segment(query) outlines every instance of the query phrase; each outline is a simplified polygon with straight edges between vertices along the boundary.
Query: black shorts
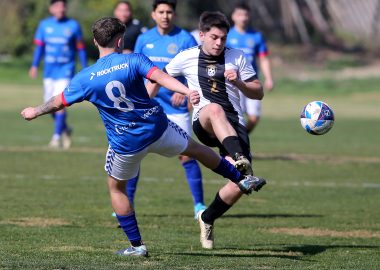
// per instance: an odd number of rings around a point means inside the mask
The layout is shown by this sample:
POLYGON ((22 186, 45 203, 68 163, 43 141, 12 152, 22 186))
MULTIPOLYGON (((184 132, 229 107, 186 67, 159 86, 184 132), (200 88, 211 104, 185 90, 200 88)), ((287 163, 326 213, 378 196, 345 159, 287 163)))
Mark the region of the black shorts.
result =
MULTIPOLYGON (((222 144, 216 137, 212 136, 205 130, 203 128, 198 117, 198 119, 193 122, 193 130, 199 141, 206 145, 210 147, 217 147, 219 150, 221 156, 225 156, 229 155, 229 154, 222 144)), ((239 141, 243 151, 243 155, 251 161, 250 143, 248 133, 246 127, 237 122, 233 121, 227 117, 230 123, 237 133, 239 141)))

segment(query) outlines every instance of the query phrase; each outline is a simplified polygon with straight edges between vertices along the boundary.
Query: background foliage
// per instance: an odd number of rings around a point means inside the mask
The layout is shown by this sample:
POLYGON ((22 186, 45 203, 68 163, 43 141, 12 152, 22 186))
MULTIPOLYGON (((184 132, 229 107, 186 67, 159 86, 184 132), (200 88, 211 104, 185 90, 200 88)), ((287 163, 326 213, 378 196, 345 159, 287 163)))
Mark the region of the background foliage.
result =
MULTIPOLYGON (((252 25, 260 29, 269 40, 282 43, 301 43, 311 46, 328 46, 342 51, 363 50, 371 50, 375 52, 379 50, 380 27, 379 23, 380 15, 380 0, 366 0, 362 1, 348 0, 288 0, 284 1, 276 0, 248 0, 244 2, 250 6, 252 25)), ((0 55, 10 55, 21 56, 32 51, 32 42, 34 33, 39 21, 48 15, 48 0, 0 0, 0 32, 2 37, 0 41, 0 55)), ((112 16, 112 11, 117 0, 100 1, 96 0, 69 0, 69 16, 78 20, 82 26, 90 56, 95 57, 90 34, 88 30, 96 19, 106 16, 112 16)), ((191 30, 197 27, 199 15, 206 10, 219 10, 229 15, 234 5, 242 0, 178 0, 177 13, 177 24, 187 30, 191 30)), ((144 25, 151 27, 153 23, 150 17, 152 0, 147 1, 129 0, 134 8, 135 17, 141 20, 144 25)))

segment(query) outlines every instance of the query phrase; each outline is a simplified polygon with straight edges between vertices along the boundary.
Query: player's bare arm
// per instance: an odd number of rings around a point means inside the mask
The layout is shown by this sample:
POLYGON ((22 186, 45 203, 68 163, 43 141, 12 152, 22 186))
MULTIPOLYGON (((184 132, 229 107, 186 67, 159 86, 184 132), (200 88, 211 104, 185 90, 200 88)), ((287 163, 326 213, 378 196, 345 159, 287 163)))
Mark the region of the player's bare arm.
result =
POLYGON ((148 80, 145 86, 146 86, 147 91, 149 96, 151 99, 155 97, 157 94, 160 88, 160 85, 154 81, 152 80, 148 80))
POLYGON ((258 79, 254 79, 246 81, 244 81, 240 80, 236 71, 234 70, 226 70, 224 74, 225 78, 229 81, 234 85, 248 97, 248 98, 261 100, 262 99, 264 95, 263 88, 260 81, 258 79))
MULTIPOLYGON (((154 81, 158 84, 172 91, 188 96, 189 100, 192 104, 196 105, 200 102, 200 97, 198 92, 194 90, 191 90, 188 88, 183 84, 176 79, 172 77, 166 73, 158 69, 156 69, 151 75, 149 79, 154 81)), ((151 86, 147 86, 148 92, 150 87, 151 86)))
POLYGON ((64 107, 61 94, 60 94, 53 97, 43 104, 36 107, 29 107, 24 109, 21 113, 21 114, 24 119, 29 121, 34 119, 42 115, 58 111, 64 108, 64 107))
POLYGON ((265 56, 261 57, 260 58, 260 67, 265 79, 264 82, 264 86, 265 90, 270 91, 272 91, 274 87, 274 84, 272 76, 269 58, 265 56))

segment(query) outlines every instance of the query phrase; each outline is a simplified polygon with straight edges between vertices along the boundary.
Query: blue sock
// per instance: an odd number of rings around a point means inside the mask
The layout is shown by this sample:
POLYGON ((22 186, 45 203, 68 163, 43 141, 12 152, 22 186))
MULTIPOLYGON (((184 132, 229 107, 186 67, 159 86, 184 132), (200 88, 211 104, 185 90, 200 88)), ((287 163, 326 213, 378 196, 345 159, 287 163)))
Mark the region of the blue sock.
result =
POLYGON ((135 211, 125 216, 122 216, 116 215, 117 218, 121 227, 125 233, 129 241, 131 242, 132 246, 138 246, 142 245, 141 235, 140 234, 135 215, 135 211))
POLYGON ((203 197, 202 175, 201 172, 200 168, 196 160, 191 160, 181 164, 184 168, 187 180, 190 190, 192 194, 194 205, 200 203, 204 204, 203 197))
POLYGON ((220 162, 217 168, 212 170, 216 173, 223 176, 224 177, 231 180, 236 183, 243 179, 243 175, 228 161, 224 158, 222 157, 220 162))
POLYGON ((126 189, 126 193, 129 199, 131 204, 134 206, 134 199, 137 187, 137 186, 138 181, 139 177, 140 170, 138 174, 136 177, 132 178, 127 181, 126 189))
POLYGON ((55 127, 54 134, 58 135, 60 136, 64 130, 64 129, 66 126, 66 112, 62 112, 64 113, 55 113, 55 127))

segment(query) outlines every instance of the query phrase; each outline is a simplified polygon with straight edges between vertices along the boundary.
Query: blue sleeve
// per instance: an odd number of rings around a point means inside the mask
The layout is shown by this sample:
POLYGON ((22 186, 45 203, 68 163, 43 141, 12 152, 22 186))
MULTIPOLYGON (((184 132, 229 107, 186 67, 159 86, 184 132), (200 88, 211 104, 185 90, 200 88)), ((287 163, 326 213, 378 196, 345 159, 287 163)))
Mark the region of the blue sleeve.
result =
POLYGON ((79 59, 81 63, 82 67, 83 68, 87 67, 88 63, 87 62, 87 55, 85 49, 79 49, 78 52, 79 59))
POLYGON ((134 62, 137 68, 138 72, 138 74, 148 79, 149 79, 152 72, 157 68, 152 62, 149 58, 142 54, 136 54, 136 62, 134 62))
POLYGON ((260 56, 261 56, 265 55, 264 56, 268 54, 268 51, 265 40, 262 34, 261 35, 260 33, 259 38, 258 46, 256 54, 260 56))
POLYGON ((85 50, 85 46, 84 44, 82 31, 80 26, 77 22, 76 25, 75 37, 76 41, 76 49, 77 49, 80 62, 83 68, 87 67, 88 63, 87 62, 87 55, 85 50))
POLYGON ((41 22, 40 22, 37 28, 34 38, 34 43, 40 42, 38 43, 44 43, 44 28, 43 24, 45 23, 41 22))
POLYGON ((190 34, 189 35, 188 41, 186 45, 187 45, 187 48, 190 48, 198 45, 198 44, 194 37, 190 34))
POLYGON ((44 33, 42 23, 39 24, 34 37, 34 44, 36 45, 33 56, 32 66, 34 67, 38 67, 39 65, 39 63, 44 53, 44 33))
POLYGON ((34 52, 32 64, 32 67, 38 67, 41 59, 44 53, 44 46, 42 45, 43 46, 39 45, 36 45, 34 52))
POLYGON ((81 102, 86 99, 85 98, 85 93, 80 82, 80 76, 77 76, 81 73, 78 73, 78 75, 74 76, 70 83, 64 90, 62 93, 62 97, 63 103, 66 106, 71 106, 72 104, 81 102))
POLYGON ((143 45, 142 35, 139 35, 136 42, 134 50, 135 53, 142 53, 143 45))

